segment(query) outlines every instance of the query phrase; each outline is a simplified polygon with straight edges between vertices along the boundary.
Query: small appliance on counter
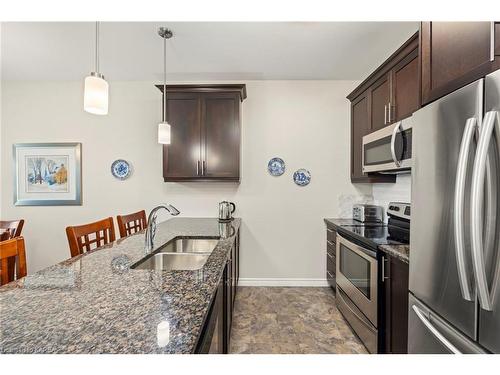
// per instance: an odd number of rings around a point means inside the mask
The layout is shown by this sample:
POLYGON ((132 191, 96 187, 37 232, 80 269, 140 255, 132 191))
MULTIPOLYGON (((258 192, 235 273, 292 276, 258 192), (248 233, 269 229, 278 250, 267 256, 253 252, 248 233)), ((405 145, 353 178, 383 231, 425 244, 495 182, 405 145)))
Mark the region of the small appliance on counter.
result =
POLYGON ((353 219, 360 222, 367 223, 378 223, 383 222, 383 207, 374 205, 366 204, 355 204, 353 207, 353 219))
POLYGON ((223 201, 219 203, 219 221, 224 222, 230 221, 233 220, 232 214, 234 213, 236 207, 234 203, 226 201, 223 201))

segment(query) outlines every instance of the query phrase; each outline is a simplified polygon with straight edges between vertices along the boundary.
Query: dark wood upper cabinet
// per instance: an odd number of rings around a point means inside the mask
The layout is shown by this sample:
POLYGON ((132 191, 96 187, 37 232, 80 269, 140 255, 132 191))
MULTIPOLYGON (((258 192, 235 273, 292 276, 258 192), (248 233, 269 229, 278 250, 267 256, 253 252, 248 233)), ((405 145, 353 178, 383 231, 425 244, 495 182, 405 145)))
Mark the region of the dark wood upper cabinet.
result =
POLYGON ((390 113, 390 118, 391 122, 399 121, 412 115, 412 113, 420 108, 420 99, 419 68, 418 49, 416 48, 391 70, 392 91, 391 91, 392 95, 390 113))
MULTIPOLYGON (((227 181, 240 182, 240 145, 241 131, 240 104, 246 97, 246 90, 245 85, 167 85, 167 119, 171 126, 171 144, 163 146, 163 176, 165 182, 186 181, 227 181)), ((163 85, 156 86, 163 92, 163 85)))
POLYGON ((198 176, 201 165, 202 156, 200 147, 201 141, 201 107, 202 101, 199 93, 173 93, 169 95, 167 102, 167 119, 171 126, 171 144, 164 147, 163 153, 164 175, 165 180, 188 179, 194 176, 198 176))
POLYGON ((388 107, 390 103, 391 92, 390 91, 390 75, 388 74, 381 77, 378 81, 373 84, 369 90, 370 94, 370 98, 371 108, 370 112, 371 120, 370 132, 380 129, 384 127, 388 124, 388 107))
POLYGON ((203 128, 203 158, 204 162, 203 169, 204 177, 211 178, 239 178, 240 154, 240 141, 239 106, 240 100, 238 94, 232 93, 222 93, 220 94, 203 94, 204 99, 202 108, 203 128))
POLYGON ((500 64, 498 41, 500 30, 498 23, 488 22, 421 22, 420 35, 422 87, 422 103, 426 104, 476 80, 499 68, 500 64))
POLYGON ((374 72, 346 97, 351 101, 351 181, 363 183, 384 182, 395 182, 395 175, 363 174, 362 169, 362 138, 366 135, 407 117, 420 108, 420 96, 418 46, 418 31, 392 55, 374 72))

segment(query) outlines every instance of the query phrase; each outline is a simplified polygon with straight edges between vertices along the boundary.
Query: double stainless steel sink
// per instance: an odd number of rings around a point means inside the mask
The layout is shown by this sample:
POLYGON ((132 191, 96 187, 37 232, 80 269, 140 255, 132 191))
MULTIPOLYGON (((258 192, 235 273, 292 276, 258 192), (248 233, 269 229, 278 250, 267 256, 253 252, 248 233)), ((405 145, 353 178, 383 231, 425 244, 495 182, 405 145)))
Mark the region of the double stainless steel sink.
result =
POLYGON ((204 238, 178 237, 170 241, 160 248, 154 253, 150 255, 130 267, 133 269, 165 270, 196 270, 200 269, 204 266, 212 252, 215 248, 219 240, 218 238, 204 238))

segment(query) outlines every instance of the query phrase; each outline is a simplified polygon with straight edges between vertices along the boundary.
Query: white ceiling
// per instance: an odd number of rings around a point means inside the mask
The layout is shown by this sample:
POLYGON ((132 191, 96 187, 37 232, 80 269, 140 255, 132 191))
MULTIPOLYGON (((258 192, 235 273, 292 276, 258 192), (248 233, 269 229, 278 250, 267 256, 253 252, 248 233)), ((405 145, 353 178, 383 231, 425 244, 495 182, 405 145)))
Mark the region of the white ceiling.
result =
MULTIPOLYGON (((109 81, 128 80, 162 80, 163 64, 162 40, 157 34, 158 26, 167 26, 173 30, 175 36, 168 41, 167 58, 168 79, 178 81, 257 79, 363 79, 418 29, 418 22, 255 22, 251 23, 185 22, 103 22, 101 26, 101 71, 109 81)), ((94 69, 94 24, 77 22, 51 23, 1 23, 1 48, 2 80, 80 80, 94 69)))

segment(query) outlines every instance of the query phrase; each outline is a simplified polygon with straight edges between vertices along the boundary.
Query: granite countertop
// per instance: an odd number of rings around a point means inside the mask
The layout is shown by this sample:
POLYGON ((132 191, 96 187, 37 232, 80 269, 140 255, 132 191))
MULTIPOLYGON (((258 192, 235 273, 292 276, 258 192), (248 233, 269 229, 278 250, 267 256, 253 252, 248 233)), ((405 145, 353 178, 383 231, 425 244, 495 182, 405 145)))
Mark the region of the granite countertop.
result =
MULTIPOLYGON (((215 293, 241 221, 235 218, 230 224, 235 228, 233 236, 221 239, 202 269, 195 271, 162 271, 129 269, 131 265, 144 257, 144 235, 140 233, 114 242, 101 248, 50 267, 0 288, 0 353, 190 353, 194 351, 213 297, 215 293)), ((174 218, 158 225, 155 241, 155 249, 178 236, 219 237, 219 223, 217 219, 207 218, 174 218)))
POLYGON ((407 244, 402 244, 400 245, 379 245, 379 249, 385 253, 389 255, 397 258, 406 263, 409 263, 409 258, 410 246, 407 244))

